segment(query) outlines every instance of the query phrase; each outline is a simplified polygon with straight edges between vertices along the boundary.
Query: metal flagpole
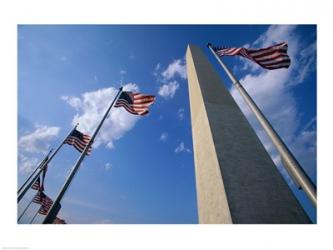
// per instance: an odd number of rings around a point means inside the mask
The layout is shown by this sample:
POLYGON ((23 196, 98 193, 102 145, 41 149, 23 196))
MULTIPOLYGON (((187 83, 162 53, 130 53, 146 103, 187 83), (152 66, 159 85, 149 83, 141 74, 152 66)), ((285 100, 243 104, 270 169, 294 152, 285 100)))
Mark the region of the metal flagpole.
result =
POLYGON ((35 214, 29 224, 33 224, 32 223, 37 215, 38 215, 39 211, 40 208, 38 208, 37 212, 35 214))
POLYGON ((19 221, 25 213, 33 201, 33 200, 35 196, 33 196, 33 197, 29 203, 19 217, 18 220, 19 221))
POLYGON ((239 92, 252 111, 263 128, 272 141, 279 153, 287 171, 299 187, 304 190, 304 191, 315 207, 317 206, 316 190, 315 186, 311 180, 307 175, 291 152, 287 147, 280 137, 273 128, 267 119, 249 95, 240 83, 233 74, 222 61, 218 55, 214 51, 210 43, 208 43, 207 46, 216 58, 231 80, 233 84, 239 92))
POLYGON ((46 160, 49 156, 53 150, 54 149, 51 149, 44 159, 41 161, 37 167, 33 172, 27 179, 24 183, 19 189, 17 192, 17 194, 19 194, 23 188, 28 182, 40 167, 43 166, 46 160))
POLYGON ((57 153, 63 145, 67 139, 70 134, 75 130, 78 125, 77 123, 65 138, 55 151, 49 158, 40 168, 37 172, 37 173, 34 178, 30 181, 18 196, 18 198, 17 202, 19 202, 32 185, 37 179, 40 175, 41 173, 47 165, 53 158, 57 153))
POLYGON ((70 185, 73 178, 77 172, 82 162, 86 155, 86 153, 91 145, 92 145, 95 138, 104 122, 108 115, 112 107, 122 92, 123 87, 120 87, 118 92, 116 96, 110 105, 96 129, 91 138, 91 139, 81 154, 71 171, 68 177, 57 196, 53 204, 44 219, 43 224, 51 224, 55 218, 58 212, 57 209, 58 204, 61 202, 62 198, 70 185))

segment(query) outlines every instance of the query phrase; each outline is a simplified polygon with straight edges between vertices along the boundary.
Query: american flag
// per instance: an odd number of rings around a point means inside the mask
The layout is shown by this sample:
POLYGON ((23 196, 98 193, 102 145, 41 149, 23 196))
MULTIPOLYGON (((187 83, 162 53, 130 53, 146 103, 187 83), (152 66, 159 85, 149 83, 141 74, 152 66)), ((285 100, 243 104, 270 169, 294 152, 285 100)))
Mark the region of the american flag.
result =
POLYGON ((237 47, 232 48, 228 48, 224 47, 220 48, 214 46, 213 49, 219 57, 226 56, 231 56, 238 55, 250 59, 258 64, 262 67, 266 69, 272 70, 282 68, 288 68, 291 61, 287 53, 288 45, 284 42, 265 48, 261 49, 257 49, 235 48, 237 47))
POLYGON ((39 210, 38 211, 39 214, 46 215, 49 210, 51 207, 53 203, 53 200, 43 193, 41 192, 43 194, 41 199, 41 206, 39 210))
POLYGON ((122 107, 126 109, 129 113, 137 115, 145 115, 149 113, 148 107, 153 104, 155 100, 155 96, 151 95, 147 95, 139 93, 136 93, 125 91, 123 92, 122 92, 117 101, 114 107, 122 107))
POLYGON ((41 188, 40 181, 40 177, 38 177, 31 187, 32 189, 36 190, 40 190, 41 188))
MULTIPOLYGON (((40 176, 38 176, 38 177, 31 187, 32 189, 37 190, 44 191, 44 185, 45 177, 47 170, 48 166, 46 165, 43 170, 42 175, 42 181, 40 181, 40 176)), ((48 159, 48 156, 45 161, 45 163, 48 159)))
MULTIPOLYGON (((89 142, 91 138, 90 136, 79 131, 75 129, 73 131, 68 137, 65 142, 66 144, 73 145, 78 151, 82 153, 89 142)), ((87 156, 88 155, 90 154, 92 149, 91 146, 90 146, 87 152, 87 156)))
POLYGON ((68 224, 64 221, 66 220, 61 219, 57 217, 56 217, 53 222, 52 224, 68 224))
POLYGON ((33 201, 33 202, 38 204, 42 204, 42 200, 45 194, 41 191, 37 192, 38 193, 34 196, 33 201))

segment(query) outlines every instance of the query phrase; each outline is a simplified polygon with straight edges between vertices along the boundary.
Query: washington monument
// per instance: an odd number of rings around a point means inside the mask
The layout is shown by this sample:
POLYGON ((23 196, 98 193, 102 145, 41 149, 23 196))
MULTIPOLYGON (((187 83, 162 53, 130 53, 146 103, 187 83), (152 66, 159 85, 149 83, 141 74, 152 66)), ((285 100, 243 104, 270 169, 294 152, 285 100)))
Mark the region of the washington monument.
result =
POLYGON ((186 55, 193 142, 195 167, 196 185, 199 219, 199 223, 248 224, 253 223, 260 224, 285 223, 289 224, 302 223, 312 223, 281 175, 247 120, 237 105, 222 81, 200 48, 189 44, 186 55))

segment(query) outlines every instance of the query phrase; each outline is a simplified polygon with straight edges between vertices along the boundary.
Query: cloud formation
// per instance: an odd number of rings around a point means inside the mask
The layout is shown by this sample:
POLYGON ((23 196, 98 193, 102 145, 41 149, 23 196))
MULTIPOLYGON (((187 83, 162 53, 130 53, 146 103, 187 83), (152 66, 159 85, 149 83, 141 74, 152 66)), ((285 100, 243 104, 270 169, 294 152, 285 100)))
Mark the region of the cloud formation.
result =
POLYGON ((19 169, 18 169, 20 173, 29 173, 33 171, 37 166, 38 162, 39 164, 40 159, 38 159, 35 157, 31 157, 24 155, 26 154, 19 153, 18 156, 18 163, 19 169))
POLYGON ((110 170, 112 166, 111 165, 108 161, 105 165, 105 170, 108 171, 110 170))
POLYGON ((163 132, 160 137, 160 139, 163 143, 164 142, 166 141, 168 137, 168 133, 164 132, 163 132))
POLYGON ((175 77, 176 76, 178 76, 183 79, 187 79, 186 66, 185 60, 183 59, 176 59, 170 64, 168 66, 161 74, 165 80, 169 80, 175 77))
POLYGON ((176 92, 179 87, 179 85, 177 81, 173 81, 163 85, 159 88, 158 94, 163 97, 167 99, 169 98, 173 98, 176 92))
POLYGON ((179 108, 177 112, 177 115, 180 120, 183 120, 184 116, 184 108, 179 108))
POLYGON ((43 153, 47 152, 47 151, 50 146, 50 141, 54 139, 58 134, 60 130, 60 128, 55 126, 51 127, 45 126, 47 125, 36 125, 36 129, 32 132, 27 134, 20 137, 18 143, 19 149, 25 152, 32 153, 43 153))
POLYGON ((180 143, 175 149, 175 153, 180 153, 182 152, 191 153, 191 150, 188 148, 186 148, 184 142, 180 142, 180 143))
POLYGON ((40 161, 40 158, 36 155, 46 154, 50 148, 50 145, 53 139, 59 134, 60 128, 55 126, 50 127, 45 125, 36 125, 34 132, 27 133, 19 138, 18 143, 18 163, 19 169, 18 169, 20 173, 29 173, 35 169, 40 161))
POLYGON ((163 83, 159 88, 158 94, 166 99, 170 99, 173 98, 176 92, 179 88, 179 84, 177 80, 182 80, 187 79, 186 67, 186 63, 184 58, 180 59, 175 60, 166 67, 167 68, 163 70, 161 69, 161 65, 159 62, 156 66, 154 70, 153 75, 156 77, 157 81, 163 83))
MULTIPOLYGON (((77 97, 61 98, 65 101, 77 111, 72 121, 72 125, 79 123, 78 129, 83 132, 91 135, 94 131, 111 102, 119 91, 113 87, 104 88, 84 93, 77 97)), ((139 118, 139 117, 129 113, 122 108, 112 108, 108 117, 105 121, 99 133, 94 142, 93 147, 97 148, 99 145, 103 144, 110 149, 114 148, 114 141, 119 139, 132 129, 139 118)), ((140 91, 137 85, 133 83, 129 83, 123 86, 125 91, 140 91)))

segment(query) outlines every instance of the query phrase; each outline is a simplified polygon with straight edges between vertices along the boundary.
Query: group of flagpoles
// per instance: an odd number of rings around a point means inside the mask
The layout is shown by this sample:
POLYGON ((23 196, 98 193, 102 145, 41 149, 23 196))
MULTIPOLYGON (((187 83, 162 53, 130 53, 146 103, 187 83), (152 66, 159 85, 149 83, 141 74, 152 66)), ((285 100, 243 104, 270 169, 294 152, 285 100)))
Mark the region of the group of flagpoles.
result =
POLYGON ((95 131, 92 136, 91 139, 83 151, 75 164, 61 189, 52 205, 48 212, 43 221, 43 224, 51 224, 57 216, 58 210, 57 208, 61 201, 71 182, 78 170, 80 166, 80 165, 84 159, 89 148, 93 143, 95 138, 114 104, 119 97, 122 92, 123 87, 120 87, 118 92, 116 96, 105 113, 101 121, 95 130, 95 131))
POLYGON ((37 170, 43 166, 49 156, 53 150, 52 148, 49 152, 44 158, 38 165, 37 167, 31 174, 27 179, 22 185, 17 192, 17 194, 19 194, 29 181, 37 171, 37 170))
POLYGON ((32 179, 25 187, 23 186, 19 189, 18 194, 17 202, 21 202, 20 201, 23 197, 25 194, 37 179, 40 175, 47 165, 53 158, 64 144, 69 135, 75 130, 78 125, 77 123, 74 127, 65 138, 54 152, 42 165, 38 168, 36 170, 38 169, 37 173, 32 179), (19 191, 22 190, 21 192, 19 191))
POLYGON ((27 205, 23 211, 20 216, 19 216, 17 221, 21 221, 20 220, 28 209, 32 203, 34 198, 34 196, 27 205))
POLYGON ((283 163, 287 171, 292 178, 299 187, 299 188, 303 189, 306 194, 315 207, 317 206, 316 190, 315 186, 311 180, 307 175, 291 152, 287 147, 280 137, 273 128, 267 119, 258 107, 250 96, 233 74, 228 68, 222 61, 212 48, 210 43, 208 43, 207 46, 225 71, 235 87, 239 92, 265 131, 280 154, 283 163))

